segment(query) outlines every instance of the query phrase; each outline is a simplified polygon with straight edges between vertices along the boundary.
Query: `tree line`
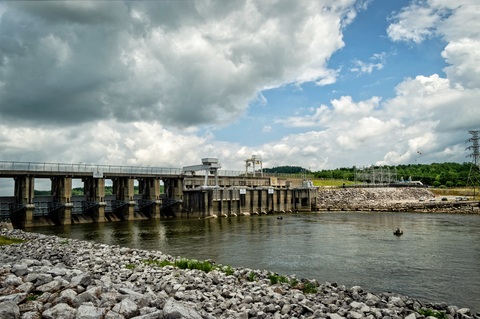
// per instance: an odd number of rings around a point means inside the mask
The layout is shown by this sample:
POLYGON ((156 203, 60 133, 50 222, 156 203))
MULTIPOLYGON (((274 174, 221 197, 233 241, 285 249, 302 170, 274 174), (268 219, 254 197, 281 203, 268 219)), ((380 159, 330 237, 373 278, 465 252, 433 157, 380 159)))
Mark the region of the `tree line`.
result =
MULTIPOLYGON (((459 187, 466 186, 471 167, 471 163, 465 162, 461 164, 457 163, 448 162, 446 163, 419 164, 414 164, 391 166, 383 166, 384 169, 389 168, 391 172, 395 172, 396 169, 398 181, 403 177, 405 181, 410 177, 416 181, 421 181, 423 184, 433 186, 459 187)), ((350 180, 353 181, 355 178, 355 167, 349 168, 343 168, 329 170, 322 170, 314 173, 315 178, 326 178, 350 180)))

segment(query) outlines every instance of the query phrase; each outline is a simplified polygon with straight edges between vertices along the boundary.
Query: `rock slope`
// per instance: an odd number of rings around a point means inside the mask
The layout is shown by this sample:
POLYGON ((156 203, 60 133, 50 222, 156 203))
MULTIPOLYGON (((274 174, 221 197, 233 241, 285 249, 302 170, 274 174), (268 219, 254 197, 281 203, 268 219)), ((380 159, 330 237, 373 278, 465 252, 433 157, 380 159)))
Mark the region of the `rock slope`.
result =
POLYGON ((233 268, 231 276, 217 269, 207 273, 200 270, 184 270, 171 266, 160 267, 148 265, 145 260, 173 260, 173 258, 158 251, 139 250, 24 232, 20 230, 1 230, 0 235, 28 240, 24 243, 0 247, 0 318, 44 319, 119 319, 124 318, 147 319, 163 318, 167 319, 182 318, 200 319, 221 318, 325 318, 334 319, 347 318, 390 319, 405 318, 409 319, 426 318, 413 309, 430 309, 435 312, 443 311, 447 319, 480 319, 477 315, 466 308, 461 309, 442 303, 429 304, 404 296, 392 293, 372 294, 357 286, 349 288, 332 283, 321 284, 314 280, 302 279, 298 281, 292 276, 285 278, 296 285, 285 283, 270 284, 269 272, 244 268, 233 268), (305 288, 310 286, 315 293, 305 293, 305 288))

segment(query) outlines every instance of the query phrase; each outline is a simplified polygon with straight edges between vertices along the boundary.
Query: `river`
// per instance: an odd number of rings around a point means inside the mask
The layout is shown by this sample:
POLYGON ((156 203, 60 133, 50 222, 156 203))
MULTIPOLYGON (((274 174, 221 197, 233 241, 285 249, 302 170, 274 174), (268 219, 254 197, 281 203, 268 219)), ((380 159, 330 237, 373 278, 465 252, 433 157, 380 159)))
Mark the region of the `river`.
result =
POLYGON ((480 311, 480 215, 403 213, 315 212, 313 213, 283 214, 283 220, 277 219, 277 215, 207 219, 168 219, 45 227, 30 229, 35 232, 147 250, 159 250, 167 254, 202 260, 211 259, 226 265, 272 271, 282 275, 296 274, 298 279, 304 277, 351 286, 358 285, 368 291, 378 293, 391 291, 430 302, 441 302, 480 311), (404 236, 394 236, 392 231, 398 227, 404 230, 404 236))

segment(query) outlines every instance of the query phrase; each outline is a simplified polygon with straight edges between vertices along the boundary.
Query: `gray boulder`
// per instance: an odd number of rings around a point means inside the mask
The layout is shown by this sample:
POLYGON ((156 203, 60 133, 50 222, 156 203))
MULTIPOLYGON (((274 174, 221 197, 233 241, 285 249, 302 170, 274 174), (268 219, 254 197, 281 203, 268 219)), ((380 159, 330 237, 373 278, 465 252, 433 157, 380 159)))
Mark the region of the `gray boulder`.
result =
POLYGON ((20 317, 20 313, 19 308, 16 303, 15 303, 11 301, 6 301, 1 303, 0 304, 0 318, 5 319, 19 319, 20 317))
POLYGON ((128 299, 125 299, 121 302, 115 305, 112 310, 113 311, 119 314, 124 316, 126 319, 131 318, 137 316, 139 312, 138 307, 133 300, 126 298, 128 299))
POLYGON ((102 319, 105 315, 105 309, 103 308, 98 308, 91 306, 85 305, 81 305, 77 310, 76 319, 102 319))
POLYGON ((24 276, 29 273, 28 272, 27 265, 22 263, 23 264, 16 264, 12 267, 11 272, 13 273, 17 276, 24 276))
POLYGON ((53 307, 48 309, 49 310, 44 311, 42 315, 44 319, 75 319, 77 310, 71 307, 64 303, 60 303, 53 307))
POLYGON ((163 310, 164 318, 167 319, 202 319, 202 316, 194 309, 184 304, 176 302, 172 299, 169 299, 164 306, 163 310))

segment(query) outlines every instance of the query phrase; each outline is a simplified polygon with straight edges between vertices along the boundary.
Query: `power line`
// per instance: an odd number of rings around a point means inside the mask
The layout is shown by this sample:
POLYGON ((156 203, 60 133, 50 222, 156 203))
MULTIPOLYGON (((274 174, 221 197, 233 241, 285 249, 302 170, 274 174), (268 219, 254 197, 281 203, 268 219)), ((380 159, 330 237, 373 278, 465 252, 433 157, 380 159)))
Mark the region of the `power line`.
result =
POLYGON ((479 139, 479 135, 480 131, 472 130, 468 132, 473 136, 464 142, 473 144, 464 150, 470 150, 473 152, 465 157, 472 157, 472 162, 469 174, 467 181, 467 188, 469 185, 473 186, 474 192, 474 199, 476 194, 476 188, 480 183, 479 176, 480 178, 480 154, 479 139))
POLYGON ((478 131, 470 130, 469 132, 472 136, 472 137, 466 140, 465 143, 471 143, 473 144, 465 149, 466 150, 472 150, 472 153, 466 156, 467 157, 473 157, 472 164, 473 162, 476 166, 480 165, 480 154, 479 139, 479 135, 480 131, 478 131))

